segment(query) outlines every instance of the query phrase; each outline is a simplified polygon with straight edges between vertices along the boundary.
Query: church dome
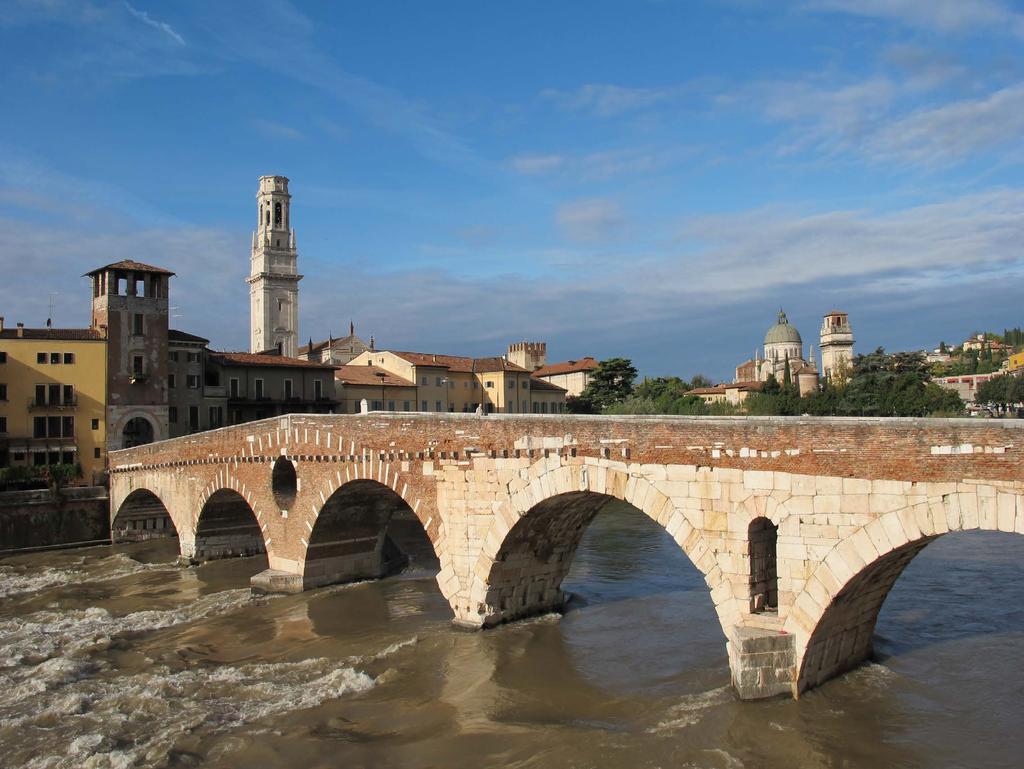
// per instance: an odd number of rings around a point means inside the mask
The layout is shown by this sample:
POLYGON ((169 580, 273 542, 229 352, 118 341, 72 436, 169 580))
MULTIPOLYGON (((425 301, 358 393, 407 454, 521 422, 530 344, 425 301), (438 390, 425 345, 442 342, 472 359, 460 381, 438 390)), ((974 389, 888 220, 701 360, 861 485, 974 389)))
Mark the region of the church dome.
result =
POLYGON ((798 345, 802 345, 802 340, 800 335, 796 328, 789 323, 785 313, 780 310, 778 317, 778 322, 767 331, 764 341, 764 345, 784 343, 782 344, 790 343, 798 345))

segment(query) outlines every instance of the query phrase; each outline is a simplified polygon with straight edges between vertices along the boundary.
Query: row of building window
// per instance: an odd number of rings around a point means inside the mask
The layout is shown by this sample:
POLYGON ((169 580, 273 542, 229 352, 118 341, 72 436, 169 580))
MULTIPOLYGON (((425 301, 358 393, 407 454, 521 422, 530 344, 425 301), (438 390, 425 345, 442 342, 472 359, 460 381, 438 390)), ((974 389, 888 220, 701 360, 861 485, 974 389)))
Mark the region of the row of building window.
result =
MULTIPOLYGON (((202 381, 198 375, 190 374, 186 376, 186 387, 189 389, 199 389, 202 381)), ((168 387, 172 389, 176 388, 176 374, 168 374, 168 387)))
MULTIPOLYGON (((444 377, 435 377, 435 386, 441 387, 447 384, 450 389, 454 389, 457 383, 444 377)), ((429 383, 429 376, 421 376, 420 382, 421 386, 427 386, 429 383)), ((485 388, 494 389, 495 384, 494 380, 485 380, 485 388)), ((508 379, 508 389, 515 389, 516 384, 514 379, 508 379)), ((522 389, 529 389, 529 380, 523 380, 521 384, 522 389)), ((472 389, 476 390, 479 386, 478 380, 472 382, 472 389)), ((470 381, 463 381, 464 389, 469 389, 470 385, 470 381)))
MULTIPOLYGON (((296 397, 293 379, 284 379, 282 387, 282 397, 287 400, 296 397)), ((261 399, 265 398, 265 384, 263 378, 257 378, 253 380, 254 399, 261 399)), ((232 377, 229 381, 229 397, 234 398, 240 397, 240 380, 232 377)), ((313 380, 313 398, 320 401, 323 397, 323 380, 313 380)), ((201 385, 200 377, 196 375, 187 375, 186 382, 187 389, 198 389, 201 385)), ((176 388, 176 379, 174 374, 168 374, 168 388, 176 388)))
MULTIPOLYGON (((223 407, 219 406, 210 406, 208 413, 209 421, 206 429, 215 429, 224 426, 223 413, 223 407)), ((188 406, 188 429, 192 431, 197 431, 200 429, 199 410, 199 406, 188 406)), ((169 406, 168 413, 168 419, 171 424, 177 424, 179 417, 177 406, 169 406)), ((240 414, 238 421, 241 421, 240 414)))
MULTIPOLYGON (((44 364, 57 365, 62 364, 69 365, 75 363, 75 353, 71 352, 37 352, 37 364, 44 364)), ((4 353, 3 358, 0 362, 6 362, 6 353, 4 353)))
MULTIPOLYGON (((48 384, 36 384, 34 392, 34 397, 31 405, 36 407, 45 406, 68 406, 77 404, 74 385, 48 384)), ((8 385, 0 382, 0 401, 8 401, 8 385)))
MULTIPOLYGON (((200 352, 186 352, 186 361, 190 363, 196 363, 200 361, 200 352)), ((175 362, 179 362, 179 355, 178 351, 169 351, 168 356, 170 361, 175 362)))
POLYGON ((75 438, 75 418, 71 416, 39 416, 33 418, 33 438, 75 438))

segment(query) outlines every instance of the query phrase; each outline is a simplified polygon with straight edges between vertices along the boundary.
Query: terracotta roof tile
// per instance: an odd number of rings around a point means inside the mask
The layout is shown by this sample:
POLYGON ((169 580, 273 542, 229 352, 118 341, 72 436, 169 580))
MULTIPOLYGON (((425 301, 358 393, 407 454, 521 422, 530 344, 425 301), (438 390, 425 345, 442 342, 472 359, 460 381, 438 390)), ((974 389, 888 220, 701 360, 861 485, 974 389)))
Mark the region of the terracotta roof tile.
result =
POLYGON ((403 387, 415 387, 414 383, 376 366, 370 365, 353 365, 349 364, 335 368, 335 379, 349 385, 365 385, 403 387), (383 380, 378 374, 384 374, 383 380))
POLYGON ((97 340, 103 340, 104 336, 99 330, 91 328, 22 328, 23 336, 19 337, 17 328, 5 328, 0 333, 0 339, 16 339, 21 338, 35 340, 78 340, 82 341, 97 340))
POLYGON ((524 368, 512 363, 501 357, 475 358, 467 357, 388 350, 393 354, 414 365, 419 366, 447 368, 449 371, 463 373, 485 373, 501 371, 527 372, 524 368))
POLYGON ((259 354, 240 352, 219 352, 211 351, 210 354, 215 361, 227 366, 255 366, 301 368, 309 368, 323 370, 335 370, 336 366, 277 355, 259 354))
POLYGON ((208 344, 209 340, 205 338, 185 332, 173 329, 169 329, 168 334, 168 339, 171 343, 175 341, 182 342, 188 342, 208 344))
POLYGON ((598 361, 592 357, 588 356, 578 360, 571 360, 557 363, 549 364, 534 371, 531 376, 538 377, 543 377, 562 374, 572 373, 597 369, 600 365, 598 361))
POLYGON ((535 391, 546 391, 566 393, 566 389, 540 378, 533 378, 530 386, 535 391))
POLYGON ((91 276, 101 272, 113 269, 140 272, 147 272, 168 275, 175 275, 175 273, 162 268, 149 265, 133 260, 126 259, 97 268, 87 273, 86 276, 91 276))

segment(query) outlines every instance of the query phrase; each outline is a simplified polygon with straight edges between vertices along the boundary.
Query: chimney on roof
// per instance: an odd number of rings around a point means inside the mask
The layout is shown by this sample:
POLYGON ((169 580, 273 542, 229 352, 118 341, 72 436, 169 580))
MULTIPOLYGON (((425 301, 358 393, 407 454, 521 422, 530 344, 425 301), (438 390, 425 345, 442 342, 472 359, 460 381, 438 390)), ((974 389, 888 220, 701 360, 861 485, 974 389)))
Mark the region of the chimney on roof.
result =
POLYGON ((17 336, 21 339, 24 335, 24 322, 17 322, 17 336))
POLYGON ((4 328, 4 317, 0 315, 0 332, 2 332, 4 328))

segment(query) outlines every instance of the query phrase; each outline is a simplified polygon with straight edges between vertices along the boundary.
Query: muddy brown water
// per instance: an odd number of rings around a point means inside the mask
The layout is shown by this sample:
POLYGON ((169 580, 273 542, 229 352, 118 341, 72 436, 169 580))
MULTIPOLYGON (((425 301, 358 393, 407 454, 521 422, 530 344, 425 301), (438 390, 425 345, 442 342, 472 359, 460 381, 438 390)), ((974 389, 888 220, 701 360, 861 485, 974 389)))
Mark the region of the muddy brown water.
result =
POLYGON ((247 588, 249 577, 266 566, 262 558, 219 561, 192 568, 175 567, 175 540, 10 557, 0 561, 0 767, 27 767, 466 767, 1007 767, 1024 765, 1024 736, 1019 717, 1024 695, 1024 537, 984 533, 949 535, 926 548, 895 586, 878 623, 875 661, 796 700, 740 703, 731 690, 722 634, 701 576, 664 532, 633 509, 612 504, 590 526, 566 584, 576 596, 564 616, 546 616, 481 632, 456 630, 426 558, 415 558, 407 572, 381 581, 325 588, 300 595, 253 600, 247 588))

